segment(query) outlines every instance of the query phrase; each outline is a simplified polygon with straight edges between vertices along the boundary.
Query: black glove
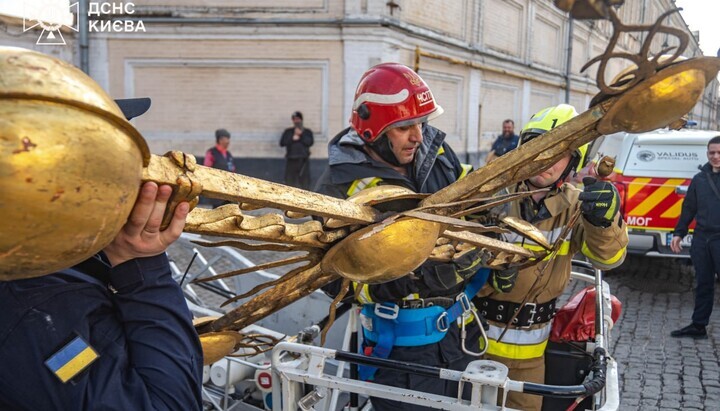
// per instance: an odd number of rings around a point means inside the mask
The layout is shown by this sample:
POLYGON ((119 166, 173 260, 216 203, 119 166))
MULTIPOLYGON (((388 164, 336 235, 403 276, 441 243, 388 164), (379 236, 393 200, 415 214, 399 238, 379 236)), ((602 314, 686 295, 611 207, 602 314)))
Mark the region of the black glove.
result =
POLYGON ((579 200, 582 201, 581 207, 581 211, 585 219, 593 225, 600 227, 609 227, 614 219, 619 210, 620 199, 617 191, 611 183, 604 181, 598 181, 594 178, 590 177, 583 178, 584 190, 579 196, 579 200))
POLYGON ((515 284, 518 274, 518 267, 512 267, 504 270, 493 270, 491 274, 491 279, 490 279, 492 287, 497 291, 501 293, 508 293, 514 288, 515 284))
POLYGON ((430 262, 424 263, 421 267, 422 280, 426 287, 434 293, 443 292, 460 286, 477 272, 487 260, 488 256, 486 252, 473 247, 455 255, 451 262, 444 263, 430 262))

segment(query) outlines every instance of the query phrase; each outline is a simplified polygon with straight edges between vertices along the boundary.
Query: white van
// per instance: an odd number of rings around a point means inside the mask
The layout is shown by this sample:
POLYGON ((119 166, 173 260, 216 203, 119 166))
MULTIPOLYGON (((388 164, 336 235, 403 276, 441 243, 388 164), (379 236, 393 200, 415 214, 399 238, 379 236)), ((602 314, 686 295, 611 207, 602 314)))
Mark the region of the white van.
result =
MULTIPOLYGON (((597 153, 616 157, 615 172, 608 178, 619 191, 622 203, 621 212, 628 227, 630 241, 627 252, 654 256, 678 257, 669 248, 673 231, 681 212, 682 201, 693 176, 699 172, 699 167, 707 162, 707 143, 712 137, 719 136, 720 132, 689 129, 673 130, 661 129, 641 134, 619 133, 601 137, 595 141, 589 151, 588 159, 596 159, 597 153)), ((692 239, 693 222, 689 235, 683 239, 684 252, 679 256, 688 257, 688 249, 692 239)))

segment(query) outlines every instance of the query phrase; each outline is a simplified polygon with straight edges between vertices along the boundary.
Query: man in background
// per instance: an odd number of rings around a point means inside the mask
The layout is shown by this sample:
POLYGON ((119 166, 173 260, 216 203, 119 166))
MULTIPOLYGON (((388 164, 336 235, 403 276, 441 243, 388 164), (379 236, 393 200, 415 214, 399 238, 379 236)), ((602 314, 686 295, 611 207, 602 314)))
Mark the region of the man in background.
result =
MULTIPOLYGON (((203 165, 209 167, 229 171, 234 173, 236 169, 232 155, 228 150, 230 143, 230 133, 225 129, 220 128, 215 131, 216 145, 208 150, 205 155, 203 165)), ((208 199, 209 204, 214 208, 227 203, 223 200, 215 199, 208 199)))
POLYGON ((681 240, 688 232, 688 228, 692 220, 696 221, 690 253, 696 276, 695 301, 691 324, 683 328, 671 332, 671 337, 707 338, 706 327, 713 309, 715 282, 715 275, 720 272, 720 213, 716 210, 720 209, 720 135, 709 140, 707 151, 708 163, 701 167, 701 172, 693 177, 682 205, 682 211, 674 232, 670 245, 673 252, 680 253, 682 249, 681 240))
POLYGON ((309 148, 313 145, 314 141, 313 131, 303 126, 303 116, 301 112, 297 111, 292 114, 291 119, 293 123, 293 127, 285 129, 281 137, 280 146, 286 147, 286 159, 285 184, 304 189, 309 189, 310 183, 310 169, 309 160, 310 152, 309 148))
POLYGON ((215 132, 216 142, 215 146, 207 150, 204 160, 204 166, 235 172, 235 167, 232 155, 228 150, 230 143, 230 133, 225 129, 217 129, 215 132))
POLYGON ((486 160, 487 164, 496 158, 505 154, 518 146, 519 138, 514 132, 514 121, 510 119, 506 119, 502 125, 502 133, 494 142, 486 160))

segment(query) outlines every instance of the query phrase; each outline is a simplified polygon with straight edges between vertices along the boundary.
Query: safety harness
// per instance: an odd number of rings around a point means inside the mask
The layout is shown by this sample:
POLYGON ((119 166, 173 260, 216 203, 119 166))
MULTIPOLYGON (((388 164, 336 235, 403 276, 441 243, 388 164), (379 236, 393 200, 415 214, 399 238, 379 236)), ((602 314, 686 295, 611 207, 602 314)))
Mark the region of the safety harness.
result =
MULTIPOLYGON (((467 354, 477 356, 484 354, 484 350, 480 352, 472 352, 466 348, 465 341, 467 333, 465 329, 466 321, 473 315, 482 333, 485 342, 483 346, 487 348, 487 338, 478 314, 471 300, 487 281, 491 270, 487 268, 481 268, 473 277, 462 292, 456 298, 456 302, 446 309, 438 305, 421 308, 402 309, 395 303, 387 303, 364 304, 361 313, 361 321, 365 340, 374 343, 373 347, 365 347, 365 355, 386 359, 390 356, 393 346, 403 346, 407 347, 422 346, 437 343, 444 338, 453 322, 461 318, 461 349, 467 354)), ((360 365, 358 370, 360 379, 367 381, 373 378, 378 368, 360 365)))

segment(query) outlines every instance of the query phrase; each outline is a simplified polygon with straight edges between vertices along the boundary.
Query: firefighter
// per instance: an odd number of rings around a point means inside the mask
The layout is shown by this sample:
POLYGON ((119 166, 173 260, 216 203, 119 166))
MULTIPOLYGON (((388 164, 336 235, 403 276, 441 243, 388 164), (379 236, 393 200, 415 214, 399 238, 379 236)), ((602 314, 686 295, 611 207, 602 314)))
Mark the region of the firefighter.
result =
MULTIPOLYGON (((329 166, 317 182, 316 191, 341 198, 346 198, 366 188, 387 184, 405 187, 417 193, 434 193, 467 174, 471 167, 462 165, 449 145, 443 141, 446 134, 426 123, 442 113, 426 83, 411 69, 397 63, 384 63, 369 69, 362 77, 356 90, 351 118, 351 126, 338 134, 329 143, 329 166)), ((408 276, 378 285, 353 285, 362 289, 357 293, 363 308, 361 318, 364 337, 363 349, 366 355, 459 370, 464 370, 469 362, 476 358, 464 352, 479 352, 480 323, 467 316, 467 322, 457 321, 458 297, 472 297, 486 281, 490 271, 481 268, 480 253, 472 249, 448 263, 426 262, 408 276), (468 338, 461 338, 462 324, 467 325, 468 338)), ((457 393, 457 384, 432 378, 380 369, 361 367, 360 377, 377 383, 455 397, 457 393)), ((417 406, 373 397, 373 405, 376 410, 419 410, 417 406)), ((338 290, 338 282, 324 288, 328 294, 335 295, 338 290)))
MULTIPOLYGON (((624 261, 628 239, 627 230, 618 212, 619 196, 611 183, 585 179, 583 191, 564 181, 582 160, 583 150, 578 149, 563 158, 545 171, 511 188, 511 192, 516 192, 549 188, 547 192, 538 193, 509 207, 509 215, 519 217, 540 229, 551 243, 555 242, 578 208, 582 214, 552 260, 548 258, 535 266, 523 269, 519 273, 505 272, 491 274, 491 279, 474 300, 475 306, 489 322, 487 359, 503 362, 510 370, 509 377, 514 380, 543 383, 545 374, 544 352, 550 333, 556 300, 563 292, 569 280, 573 254, 580 252, 597 268, 610 269, 618 266, 624 261), (515 320, 511 320, 515 310, 520 310, 515 320), (508 329, 500 340, 498 339, 507 325, 508 329)), ((520 145, 575 117, 577 113, 571 105, 562 104, 539 111, 534 115, 521 131, 520 145)), ((541 410, 542 397, 510 392, 506 406, 526 410, 541 410)), ((543 247, 512 233, 505 240, 538 252, 543 247)))

